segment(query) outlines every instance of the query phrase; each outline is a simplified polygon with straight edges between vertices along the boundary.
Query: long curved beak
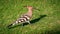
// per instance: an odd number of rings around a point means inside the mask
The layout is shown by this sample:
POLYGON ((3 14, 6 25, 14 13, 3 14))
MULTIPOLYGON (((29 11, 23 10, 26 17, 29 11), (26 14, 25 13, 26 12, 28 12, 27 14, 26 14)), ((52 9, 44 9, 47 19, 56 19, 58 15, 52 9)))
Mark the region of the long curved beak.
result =
POLYGON ((40 9, 34 8, 33 9, 40 11, 40 9))

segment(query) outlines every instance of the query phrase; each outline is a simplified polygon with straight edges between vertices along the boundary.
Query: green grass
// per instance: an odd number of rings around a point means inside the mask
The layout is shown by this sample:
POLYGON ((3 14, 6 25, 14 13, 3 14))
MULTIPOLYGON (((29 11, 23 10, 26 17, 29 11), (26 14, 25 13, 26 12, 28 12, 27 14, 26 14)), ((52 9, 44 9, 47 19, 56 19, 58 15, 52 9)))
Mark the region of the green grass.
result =
POLYGON ((59 34, 60 32, 60 0, 22 0, 24 1, 20 0, 0 0, 0 34, 59 34), (9 29, 6 27, 10 24, 14 22, 12 21, 15 21, 18 17, 27 12, 27 9, 22 6, 28 6, 26 5, 31 6, 38 8, 40 11, 36 10, 33 10, 33 15, 31 20, 33 20, 40 17, 40 15, 47 15, 47 16, 34 23, 30 25, 29 24, 22 27, 23 26, 19 26, 9 29))

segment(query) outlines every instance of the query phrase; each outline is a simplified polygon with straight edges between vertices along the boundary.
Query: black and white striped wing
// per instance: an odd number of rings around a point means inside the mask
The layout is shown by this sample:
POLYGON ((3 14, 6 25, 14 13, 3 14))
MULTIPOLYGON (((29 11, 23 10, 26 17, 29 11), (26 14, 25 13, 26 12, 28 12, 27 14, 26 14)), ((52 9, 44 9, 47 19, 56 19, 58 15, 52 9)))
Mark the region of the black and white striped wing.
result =
POLYGON ((30 20, 30 17, 28 15, 24 15, 22 16, 18 19, 15 21, 16 22, 12 24, 14 25, 20 23, 24 23, 30 20))

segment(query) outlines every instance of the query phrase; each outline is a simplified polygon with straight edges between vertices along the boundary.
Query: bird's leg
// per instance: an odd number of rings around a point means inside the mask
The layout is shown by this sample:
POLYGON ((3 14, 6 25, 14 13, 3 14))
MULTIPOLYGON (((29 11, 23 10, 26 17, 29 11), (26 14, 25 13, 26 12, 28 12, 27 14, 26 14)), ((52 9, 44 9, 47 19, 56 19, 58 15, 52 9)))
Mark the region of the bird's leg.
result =
POLYGON ((23 24, 22 22, 22 26, 25 26, 23 24))
POLYGON ((30 21, 25 21, 30 24, 31 24, 30 21))

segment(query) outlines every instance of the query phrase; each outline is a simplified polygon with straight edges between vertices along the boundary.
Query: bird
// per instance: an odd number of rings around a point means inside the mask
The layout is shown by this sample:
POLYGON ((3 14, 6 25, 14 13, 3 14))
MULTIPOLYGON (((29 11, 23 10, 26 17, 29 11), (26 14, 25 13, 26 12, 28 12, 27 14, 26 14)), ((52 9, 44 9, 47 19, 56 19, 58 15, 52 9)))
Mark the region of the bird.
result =
POLYGON ((31 24, 30 21, 31 17, 32 19, 32 15, 33 7, 31 6, 26 6, 26 7, 28 10, 28 12, 22 15, 13 23, 8 26, 9 28, 9 26, 13 26, 17 24, 22 23, 23 26, 23 23, 27 23, 31 24))

